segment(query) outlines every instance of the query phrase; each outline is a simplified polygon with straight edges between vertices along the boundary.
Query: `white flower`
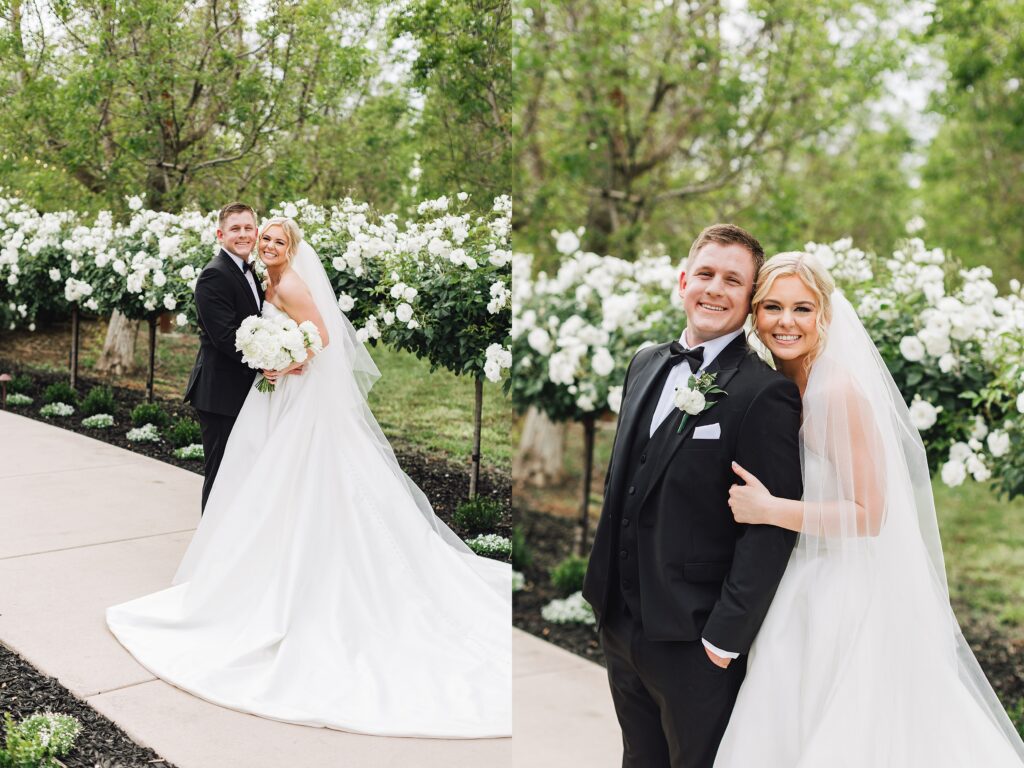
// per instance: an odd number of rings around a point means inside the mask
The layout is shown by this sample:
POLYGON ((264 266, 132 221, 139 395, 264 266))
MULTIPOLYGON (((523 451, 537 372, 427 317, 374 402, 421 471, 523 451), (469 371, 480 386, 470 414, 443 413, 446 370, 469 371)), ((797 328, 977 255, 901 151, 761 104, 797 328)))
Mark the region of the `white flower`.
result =
POLYGON ((595 624, 596 620, 592 607, 583 598, 581 592, 577 592, 567 598, 553 600, 541 608, 542 618, 546 621, 563 624, 570 623, 595 624))
POLYGON ((283 213, 285 217, 293 219, 297 217, 299 213, 298 209, 294 203, 289 203, 284 206, 283 213))
POLYGON ((960 442, 956 442, 950 447, 949 456, 950 460, 962 463, 966 461, 972 454, 970 447, 966 443, 960 442))
POLYGON ((163 304, 165 308, 169 311, 173 311, 176 307, 176 299, 172 294, 168 293, 163 296, 163 304))
POLYGON ((674 403, 677 408, 690 415, 695 415, 699 414, 703 411, 706 404, 706 400, 704 394, 697 390, 685 386, 675 388, 674 403))
POLYGON ((130 210, 134 212, 142 209, 143 205, 143 199, 139 196, 132 196, 128 198, 128 206, 130 210))
POLYGON ((355 302, 354 298, 347 294, 343 293, 338 297, 338 305, 342 312, 348 313, 353 309, 355 302))
POLYGON ((554 231, 553 235, 556 239, 556 250, 563 255, 571 255, 577 252, 580 246, 580 240, 573 231, 566 231, 559 233, 554 231))
POLYGON ((157 287, 162 287, 166 284, 167 280, 166 275, 161 271, 156 271, 153 275, 153 284, 157 287))
POLYGON ((612 373, 615 367, 615 362, 607 347, 600 347, 594 354, 591 362, 594 373, 599 376, 605 377, 612 373))
POLYGON ((395 320, 395 313, 389 310, 385 310, 382 315, 382 318, 385 324, 389 326, 394 324, 395 320))
POLYGON ((915 395, 914 399, 909 409, 911 422, 919 431, 924 431, 932 427, 937 422, 938 409, 926 400, 921 399, 919 395, 915 395))
POLYGON ((980 441, 985 439, 989 431, 983 417, 979 415, 976 415, 970 436, 972 439, 980 441))
POLYGON ((405 290, 407 286, 401 282, 397 282, 390 290, 390 294, 392 298, 396 299, 400 299, 403 297, 405 290))
POLYGON ((59 282, 62 276, 60 270, 56 268, 51 268, 49 271, 49 275, 51 279, 55 282, 59 282))
POLYGON ((919 338, 915 336, 906 336, 901 339, 899 346, 900 351, 904 358, 910 362, 917 362, 922 360, 925 354, 925 349, 923 344, 919 338))
POLYGON ((1024 414, 1024 391, 1018 395, 1016 401, 1016 405, 1018 412, 1024 414))
POLYGON ((188 320, 185 313, 179 313, 176 317, 176 324, 179 326, 184 326, 188 324, 188 320))
POLYGON ((523 573, 519 571, 512 571, 512 591, 515 592, 522 591, 525 587, 525 577, 523 573))
POLYGON ((939 359, 938 363, 941 373, 948 373, 954 369, 956 365, 956 359, 954 355, 950 353, 945 353, 939 359))
POLYGON ((919 216, 915 216, 908 221, 907 221, 905 226, 907 234, 913 235, 921 231, 925 226, 925 222, 923 218, 919 216))
POLYGON ((527 335, 527 342, 530 347, 542 355, 549 355, 552 349, 552 339, 544 329, 540 328, 535 328, 527 335))
POLYGON ((406 287, 402 295, 406 302, 411 302, 415 299, 418 294, 418 289, 411 287, 406 287))
POLYGON ((1008 433, 1004 431, 993 431, 989 433, 987 441, 988 448, 993 457, 999 458, 1007 454, 1010 447, 1010 438, 1008 433))
POLYGON ((403 323, 407 323, 412 318, 413 312, 413 308, 409 304, 402 302, 396 307, 395 314, 398 320, 403 323))
POLYGON ((944 483, 950 487, 956 487, 962 484, 966 478, 967 473, 965 465, 959 461, 951 460, 942 465, 941 476, 944 483))
POLYGON ((179 274, 182 280, 188 281, 192 279, 196 276, 196 271, 192 265, 186 265, 181 268, 179 274))
POLYGON ((129 441, 136 442, 157 442, 160 440, 157 427, 151 423, 147 423, 142 427, 136 428, 128 431, 126 437, 129 441))
POLYGON ((607 403, 611 411, 615 413, 619 413, 621 407, 622 395, 622 386, 617 386, 609 388, 607 403))

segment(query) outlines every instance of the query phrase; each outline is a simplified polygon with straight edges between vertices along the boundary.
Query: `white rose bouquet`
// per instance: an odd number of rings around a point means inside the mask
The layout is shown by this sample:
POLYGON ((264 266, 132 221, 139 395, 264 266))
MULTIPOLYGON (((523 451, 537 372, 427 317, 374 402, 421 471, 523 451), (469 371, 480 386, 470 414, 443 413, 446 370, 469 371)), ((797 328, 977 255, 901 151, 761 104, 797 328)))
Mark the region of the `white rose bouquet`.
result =
MULTIPOLYGON (((236 333, 235 348, 243 353, 242 362, 257 370, 281 370, 294 363, 304 361, 307 357, 307 350, 312 350, 315 355, 323 349, 322 339, 315 324, 309 320, 298 324, 290 318, 267 318, 253 315, 246 318, 236 333)), ((261 378, 256 387, 260 392, 273 392, 276 386, 265 378, 261 378)))

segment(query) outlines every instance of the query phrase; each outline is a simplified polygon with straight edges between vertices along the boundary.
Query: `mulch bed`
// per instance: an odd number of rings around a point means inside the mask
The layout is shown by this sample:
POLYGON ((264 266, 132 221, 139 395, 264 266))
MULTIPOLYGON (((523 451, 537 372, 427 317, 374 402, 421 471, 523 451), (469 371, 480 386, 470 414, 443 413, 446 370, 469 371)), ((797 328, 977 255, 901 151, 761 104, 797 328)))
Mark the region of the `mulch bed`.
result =
MULTIPOLYGON (((54 678, 45 676, 12 651, 0 644, 0 737, 5 733, 1 714, 8 711, 18 720, 37 711, 47 710, 77 716, 84 726, 74 749, 62 762, 69 768, 135 768, 143 766, 171 766, 155 753, 134 743, 119 727, 73 695, 54 678)), ((0 357, 0 370, 14 374, 27 373, 33 378, 32 387, 24 393, 34 399, 28 407, 10 408, 11 412, 51 424, 202 474, 202 462, 177 459, 168 443, 136 443, 128 441, 125 435, 132 426, 130 413, 135 406, 145 401, 145 395, 134 390, 112 386, 117 406, 113 414, 116 426, 106 429, 89 429, 82 426, 80 412, 65 418, 44 418, 38 414, 44 389, 55 381, 67 382, 67 375, 34 371, 0 357)), ((428 497, 438 515, 463 539, 474 534, 454 524, 451 518, 458 504, 468 497, 469 471, 441 458, 427 455, 406 444, 394 443, 396 455, 403 469, 428 497)), ((511 496, 511 477, 497 470, 483 470, 477 494, 496 500, 502 507, 501 519, 491 532, 507 537, 512 533, 511 496)), ((157 400, 174 419, 186 416, 196 418, 191 406, 177 401, 157 400)), ((93 385, 110 385, 98 379, 80 378, 78 393, 83 396, 93 385)), ((196 512, 200 504, 196 497, 196 512)))
MULTIPOLYGON (((82 728, 70 753, 59 760, 68 768, 142 768, 148 766, 173 768, 172 764, 164 760, 152 750, 138 745, 120 728, 76 697, 54 678, 43 675, 18 655, 0 644, 0 713, 9 712, 16 722, 38 712, 50 711, 74 716, 80 721, 82 728)), ((6 728, 0 716, 0 737, 6 738, 6 728)))
MULTIPOLYGON (((516 524, 523 527, 532 560, 530 566, 524 569, 526 588, 516 593, 513 600, 513 625, 605 667, 603 654, 599 646, 595 627, 581 624, 558 624, 545 621, 541 616, 541 608, 552 599, 564 597, 551 583, 548 571, 573 552, 576 529, 574 520, 515 507, 516 524)), ((1004 704, 1009 707, 1021 706, 1024 701, 1024 644, 1014 643, 991 622, 970 619, 966 606, 955 606, 960 617, 963 631, 988 679, 1004 704)), ((1018 728, 1024 728, 1024 722, 1018 722, 1018 728)))

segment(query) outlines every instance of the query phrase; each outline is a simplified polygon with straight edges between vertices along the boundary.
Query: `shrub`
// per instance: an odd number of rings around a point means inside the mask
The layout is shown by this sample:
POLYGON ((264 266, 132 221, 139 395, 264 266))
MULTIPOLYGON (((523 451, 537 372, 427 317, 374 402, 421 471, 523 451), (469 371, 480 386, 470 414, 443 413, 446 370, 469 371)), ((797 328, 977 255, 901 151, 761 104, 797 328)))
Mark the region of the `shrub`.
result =
POLYGON ((205 456, 204 450, 202 444, 192 444, 176 449, 173 453, 175 457, 184 460, 203 460, 205 456))
POLYGON ((532 556, 525 535, 525 533, 521 525, 516 525, 513 529, 512 540, 512 564, 514 569, 520 571, 524 571, 530 567, 532 563, 532 556))
POLYGON ((31 397, 20 393, 13 393, 8 395, 7 400, 7 407, 20 407, 30 405, 33 401, 31 397))
POLYGON ((592 625, 596 623, 596 618, 592 608, 583 598, 581 592, 576 592, 564 599, 556 599, 541 608, 542 618, 549 622, 562 624, 577 623, 592 625))
POLYGON ((495 534, 485 534, 466 541, 466 543, 473 551, 479 555, 495 555, 508 556, 511 551, 511 543, 509 539, 495 534))
POLYGON ((88 428, 95 429, 103 429, 108 428, 114 425, 114 420, 112 416, 104 413, 100 413, 87 417, 82 420, 82 425, 88 428))
POLYGON ((78 393, 65 382, 56 382, 46 387, 42 399, 44 404, 61 403, 72 405, 77 405, 79 400, 78 393))
POLYGON ((11 768, 34 767, 47 768, 64 765, 55 758, 66 755, 72 748, 81 728, 79 721, 71 716, 46 712, 26 717, 16 724, 9 713, 4 714, 6 729, 6 744, 0 751, 0 766, 11 766, 11 768))
POLYGON ((137 429, 129 429, 125 436, 132 443, 160 443, 160 431, 152 424, 144 424, 137 429))
POLYGON ((18 374, 13 376, 12 380, 7 385, 8 393, 28 394, 32 387, 32 380, 30 376, 26 374, 18 374))
POLYGON ((75 410, 73 406, 61 402, 45 404, 39 411, 40 415, 46 418, 61 417, 67 417, 73 415, 75 410))
POLYGON ((134 426, 139 427, 149 424, 159 427, 166 427, 170 422, 170 417, 158 403, 142 403, 134 408, 131 413, 131 419, 134 426))
POLYGON ((201 427, 196 421, 188 417, 184 417, 175 421, 165 433, 166 439, 176 448, 181 448, 197 444, 201 444, 202 440, 201 427))
POLYGON ((551 581, 560 593, 567 596, 582 589, 588 561, 584 558, 577 555, 570 555, 564 559, 550 571, 551 581))
POLYGON ((501 504, 493 499, 478 496, 477 498, 460 503, 453 515, 453 521, 457 526, 470 532, 476 533, 493 530, 501 517, 501 504))
POLYGON ((84 415, 89 416, 100 414, 112 414, 116 408, 116 402, 112 391, 109 387, 101 386, 94 386, 89 391, 81 403, 80 410, 84 415))

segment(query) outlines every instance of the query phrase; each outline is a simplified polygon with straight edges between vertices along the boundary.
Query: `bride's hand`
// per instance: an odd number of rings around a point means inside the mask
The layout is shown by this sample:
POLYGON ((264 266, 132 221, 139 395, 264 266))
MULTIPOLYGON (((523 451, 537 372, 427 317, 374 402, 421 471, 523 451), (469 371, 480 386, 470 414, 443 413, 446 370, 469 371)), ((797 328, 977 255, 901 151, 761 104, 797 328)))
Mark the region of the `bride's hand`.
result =
POLYGON ((730 489, 729 496, 729 505, 736 521, 740 523, 751 524, 773 524, 771 515, 772 504, 775 499, 758 479, 734 461, 731 468, 745 483, 745 485, 734 484, 730 489))

